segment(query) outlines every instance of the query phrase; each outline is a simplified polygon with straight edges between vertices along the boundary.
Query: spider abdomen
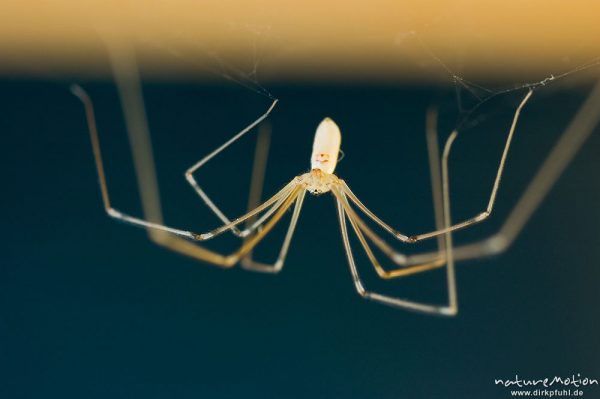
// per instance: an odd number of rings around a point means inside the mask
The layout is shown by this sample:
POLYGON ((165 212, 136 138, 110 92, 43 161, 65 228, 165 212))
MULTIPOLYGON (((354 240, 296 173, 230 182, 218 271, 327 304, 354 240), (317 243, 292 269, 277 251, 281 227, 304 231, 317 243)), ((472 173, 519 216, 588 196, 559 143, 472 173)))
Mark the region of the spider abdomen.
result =
POLYGON ((311 169, 317 169, 329 174, 333 173, 336 166, 341 143, 341 135, 340 130, 336 123, 331 118, 325 118, 319 125, 317 128, 313 145, 313 150, 311 158, 311 169))

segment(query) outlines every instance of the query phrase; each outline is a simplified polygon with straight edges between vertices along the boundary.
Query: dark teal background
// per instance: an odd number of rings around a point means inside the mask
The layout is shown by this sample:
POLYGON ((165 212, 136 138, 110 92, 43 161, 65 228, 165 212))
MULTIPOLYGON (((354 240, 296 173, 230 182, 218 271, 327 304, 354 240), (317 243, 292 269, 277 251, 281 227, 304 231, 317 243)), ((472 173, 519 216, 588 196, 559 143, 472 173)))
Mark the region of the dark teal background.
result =
MULTIPOLYGON (((459 315, 454 318, 431 317, 390 308, 363 300, 355 293, 348 271, 331 196, 308 197, 282 274, 275 276, 215 268, 153 246, 141 230, 111 221, 103 212, 82 106, 68 91, 69 82, 5 80, 0 82, 1 245, 0 264, 0 397, 17 398, 509 398, 507 390, 494 385, 494 378, 537 378, 576 374, 600 379, 600 314, 598 310, 600 274, 600 187, 598 179, 600 136, 597 130, 511 248, 504 255, 458 264, 459 315)), ((345 157, 336 171, 380 217, 410 235, 433 228, 424 134, 424 115, 428 104, 440 104, 442 130, 447 133, 455 123, 456 98, 452 88, 321 85, 271 85, 268 89, 282 101, 272 115, 273 140, 265 190, 268 195, 308 168, 314 128, 323 117, 330 116, 342 127, 345 157)), ((148 83, 144 86, 166 218, 171 225, 203 231, 219 224, 186 184, 182 171, 260 114, 270 104, 267 99, 237 85, 148 83)), ((561 88, 557 86, 538 90, 524 112, 493 217, 486 225, 454 236, 460 243, 494 232, 553 143, 583 100, 588 87, 561 88)), ((452 168, 454 221, 468 217, 484 209, 507 125, 523 91, 495 98, 471 118, 478 122, 457 142, 452 168)), ((137 215, 141 214, 120 107, 112 82, 83 84, 95 102, 110 187, 115 208, 137 215)), ((253 133, 196 176, 230 217, 244 213, 255 137, 253 133)), ((384 283, 377 281, 355 242, 355 249, 368 287, 404 297, 434 301, 444 301, 444 280, 441 272, 384 283)), ((267 261, 275 256, 283 230, 279 229, 256 253, 267 261)), ((212 249, 233 250, 236 241, 228 239, 207 243, 212 249)), ((586 397, 600 397, 600 387, 586 389, 586 397)), ((400 247, 413 252, 420 247, 400 247)))

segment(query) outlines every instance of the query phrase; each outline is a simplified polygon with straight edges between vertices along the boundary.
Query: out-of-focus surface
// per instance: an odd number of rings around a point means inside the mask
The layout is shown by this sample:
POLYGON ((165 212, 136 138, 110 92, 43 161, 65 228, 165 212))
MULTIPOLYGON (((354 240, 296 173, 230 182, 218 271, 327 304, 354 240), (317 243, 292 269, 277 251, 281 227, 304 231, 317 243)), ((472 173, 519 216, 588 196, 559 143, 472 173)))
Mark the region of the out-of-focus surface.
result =
POLYGON ((377 0, 366 2, 328 1, 283 2, 274 0, 242 1, 133 1, 100 0, 80 2, 68 0, 45 2, 26 0, 4 0, 0 6, 0 73, 14 75, 52 76, 61 75, 95 76, 106 73, 105 51, 100 35, 108 31, 134 42, 146 71, 169 77, 206 77, 206 70, 198 66, 214 55, 235 65, 251 68, 260 62, 262 79, 355 78, 367 80, 397 80, 434 79, 439 70, 430 52, 472 77, 501 78, 532 76, 539 72, 568 70, 597 55, 600 48, 600 1, 578 0, 567 3, 557 0, 509 1, 440 0, 418 1, 377 0), (179 63, 164 54, 178 54, 197 63, 179 63))

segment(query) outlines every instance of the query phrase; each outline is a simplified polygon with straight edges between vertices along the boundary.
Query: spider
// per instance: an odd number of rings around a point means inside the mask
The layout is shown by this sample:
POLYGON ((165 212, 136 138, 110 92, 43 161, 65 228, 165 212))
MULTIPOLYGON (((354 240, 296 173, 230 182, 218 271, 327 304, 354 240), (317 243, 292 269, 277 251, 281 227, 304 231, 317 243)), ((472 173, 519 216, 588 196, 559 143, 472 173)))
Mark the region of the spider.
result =
MULTIPOLYGON (((145 217, 141 218, 132 216, 113 208, 109 196, 92 102, 81 86, 73 85, 71 89, 84 105, 104 208, 110 217, 146 229, 151 240, 162 246, 199 260, 228 269, 239 263, 244 269, 277 274, 282 269, 307 191, 314 195, 331 194, 335 199, 343 244, 355 288, 361 297, 391 306, 424 313, 449 316, 457 314, 458 306, 454 266, 455 260, 469 259, 502 252, 511 244, 521 229, 600 118, 597 104, 600 100, 600 82, 595 88, 540 169, 498 233, 479 242, 453 247, 452 232, 477 224, 489 218, 492 213, 508 154, 521 112, 533 93, 533 88, 529 88, 514 113, 499 162, 488 203, 484 210, 473 217, 458 223, 451 223, 449 194, 448 161, 452 146, 458 135, 458 131, 453 131, 447 140, 439 157, 434 112, 428 112, 426 133, 434 197, 436 220, 436 230, 415 235, 405 234, 387 224, 363 204, 345 181, 334 174, 340 151, 341 139, 340 129, 332 119, 326 118, 318 125, 314 139, 310 171, 295 177, 274 195, 260 205, 255 206, 256 199, 250 201, 251 206, 246 214, 233 220, 226 217, 201 188, 194 177, 194 173, 218 154, 267 118, 278 102, 274 98, 268 110, 248 126, 188 169, 184 176, 200 197, 225 224, 207 232, 199 233, 163 225, 150 143, 135 60, 130 54, 112 52, 111 59, 128 128, 145 217), (442 267, 446 267, 447 304, 428 304, 366 290, 359 274, 350 242, 348 223, 378 275, 384 279, 392 279, 442 267), (261 263, 252 259, 252 250, 275 226, 292 206, 293 212, 281 249, 275 262, 271 264, 261 263), (409 255, 401 254, 376 233, 364 220, 364 215, 395 239, 410 244, 437 237, 438 251, 409 255), (244 240, 243 244, 231 254, 221 254, 195 244, 213 238, 226 232, 231 232, 244 240), (396 264, 396 268, 389 270, 384 269, 374 254, 369 241, 396 264)), ((260 186, 265 162, 264 146, 257 145, 252 187, 260 186)), ((249 197, 258 197, 256 191, 249 197)))

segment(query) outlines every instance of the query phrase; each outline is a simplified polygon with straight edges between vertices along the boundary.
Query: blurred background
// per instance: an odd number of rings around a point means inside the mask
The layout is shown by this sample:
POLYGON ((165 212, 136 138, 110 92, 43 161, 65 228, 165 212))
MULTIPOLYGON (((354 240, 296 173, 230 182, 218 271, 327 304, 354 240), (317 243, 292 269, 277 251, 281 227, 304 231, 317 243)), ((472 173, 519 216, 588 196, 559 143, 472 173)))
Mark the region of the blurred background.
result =
MULTIPOLYGON (((483 225, 454 235, 458 244, 493 235, 583 101, 598 74, 600 5, 593 1, 563 2, 371 2, 367 4, 251 2, 38 2, 9 0, 0 5, 0 157, 2 241, 0 260, 0 388, 1 397, 288 398, 508 398, 509 390, 494 385, 494 380, 578 375, 600 379, 600 315, 597 309, 600 258, 598 160, 600 137, 597 129, 511 247, 502 255, 457 264, 460 313, 452 319, 425 316, 366 302, 355 293, 344 254, 333 200, 328 196, 307 198, 284 270, 277 276, 214 268, 151 245, 143 231, 109 220, 102 207, 83 109, 68 89, 73 82, 83 85, 94 102, 114 207, 138 216, 141 210, 122 112, 102 38, 108 34, 132 45, 139 62, 165 217, 170 224, 201 232, 220 225, 184 180, 183 171, 267 110, 273 96, 281 100, 268 122, 272 135, 264 198, 307 169, 315 127, 326 115, 342 128, 344 157, 336 171, 377 215, 409 235, 434 228, 424 130, 426 109, 438 107, 441 140, 459 124, 462 129, 451 160, 453 218, 458 221, 480 212, 485 205, 513 112, 525 93, 521 86, 567 75, 539 86, 522 114, 493 217, 483 225)), ((197 174, 198 180, 229 217, 244 213, 256 136, 254 131, 197 174)), ((445 277, 440 270, 392 282, 379 282, 357 244, 353 242, 362 274, 369 289, 426 302, 445 300, 445 277)), ((255 251, 260 260, 274 260, 284 233, 285 222, 255 251)), ((218 251, 231 251, 239 243, 228 237, 207 244, 218 251)), ((432 249, 435 242, 416 246, 397 246, 409 253, 432 249)), ((587 398, 600 394, 599 387, 584 389, 587 398)))

